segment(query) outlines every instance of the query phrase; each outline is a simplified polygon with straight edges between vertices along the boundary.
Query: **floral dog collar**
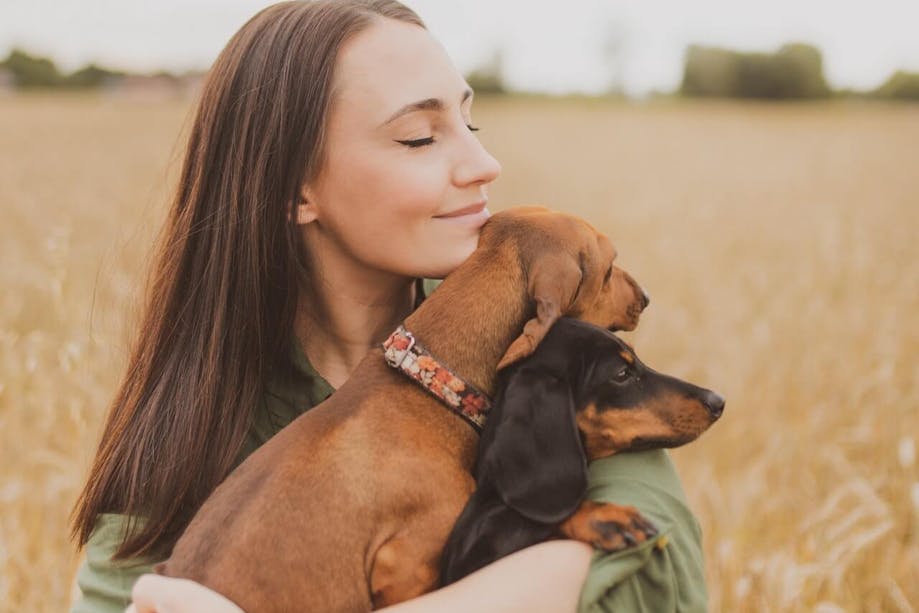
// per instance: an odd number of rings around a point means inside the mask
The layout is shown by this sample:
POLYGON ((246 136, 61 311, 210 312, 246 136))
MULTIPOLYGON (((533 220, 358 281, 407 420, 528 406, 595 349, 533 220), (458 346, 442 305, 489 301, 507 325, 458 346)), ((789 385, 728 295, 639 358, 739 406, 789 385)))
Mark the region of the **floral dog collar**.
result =
POLYGON ((387 364, 403 372, 472 425, 477 432, 481 432, 491 406, 491 402, 486 395, 451 371, 448 367, 436 360, 415 338, 404 326, 400 325, 383 344, 384 356, 387 364))

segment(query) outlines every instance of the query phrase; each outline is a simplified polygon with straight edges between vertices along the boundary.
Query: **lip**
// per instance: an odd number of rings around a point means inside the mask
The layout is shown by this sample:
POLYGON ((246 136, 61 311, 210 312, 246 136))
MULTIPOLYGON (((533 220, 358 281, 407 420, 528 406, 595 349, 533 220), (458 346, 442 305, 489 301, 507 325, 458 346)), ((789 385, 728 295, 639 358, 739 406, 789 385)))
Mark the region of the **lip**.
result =
POLYGON ((471 216, 483 212, 485 209, 487 201, 483 200, 463 208, 456 210, 444 215, 434 216, 438 219, 447 219, 459 217, 471 216))

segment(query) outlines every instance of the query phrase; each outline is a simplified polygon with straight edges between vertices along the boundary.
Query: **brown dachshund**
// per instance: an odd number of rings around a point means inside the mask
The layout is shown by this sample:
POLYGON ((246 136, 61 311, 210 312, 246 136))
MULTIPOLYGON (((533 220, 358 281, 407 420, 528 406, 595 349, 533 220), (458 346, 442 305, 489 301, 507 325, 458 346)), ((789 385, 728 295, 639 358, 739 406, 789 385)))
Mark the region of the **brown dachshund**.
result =
POLYGON ((725 402, 718 394, 655 371, 641 362, 630 346, 609 331, 575 319, 563 317, 557 321, 533 354, 500 373, 497 398, 481 435, 475 469, 476 489, 453 528, 444 550, 441 583, 446 586, 504 556, 550 538, 563 535, 612 552, 643 541, 657 532, 633 507, 586 501, 588 461, 626 451, 679 446, 695 439, 721 416, 725 402))
MULTIPOLYGON (((479 436, 476 430, 408 377, 385 364, 382 348, 373 348, 335 394, 299 417, 252 454, 220 484, 194 517, 168 560, 155 569, 161 574, 192 579, 225 595, 249 613, 292 611, 364 611, 413 598, 437 587, 442 547, 475 485, 472 470, 479 436)), ((404 326, 439 359, 488 396, 493 395, 497 371, 529 355, 560 316, 567 315, 610 329, 632 330, 648 300, 641 288, 612 262, 617 255, 608 238, 579 218, 542 207, 516 207, 494 214, 483 226, 476 251, 458 268, 404 321, 404 326)))

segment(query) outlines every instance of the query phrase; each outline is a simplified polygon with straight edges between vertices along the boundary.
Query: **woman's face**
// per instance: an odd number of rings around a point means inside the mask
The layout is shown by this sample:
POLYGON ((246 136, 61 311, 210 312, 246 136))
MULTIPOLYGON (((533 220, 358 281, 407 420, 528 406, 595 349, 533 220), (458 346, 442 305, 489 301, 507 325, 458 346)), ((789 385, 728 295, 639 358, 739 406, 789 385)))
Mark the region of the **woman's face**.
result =
POLYGON ((303 227, 308 245, 317 239, 365 267, 403 276, 442 278, 464 261, 476 248, 480 228, 488 216, 486 186, 500 174, 500 163, 485 150, 469 126, 476 127, 471 118, 472 92, 439 43, 422 27, 389 19, 382 19, 343 45, 337 60, 334 93, 327 132, 325 164, 316 183, 305 187, 303 196, 315 218, 303 227), (481 212, 449 218, 444 217, 474 205, 481 212), (422 109, 410 110, 405 106, 427 100, 422 109))

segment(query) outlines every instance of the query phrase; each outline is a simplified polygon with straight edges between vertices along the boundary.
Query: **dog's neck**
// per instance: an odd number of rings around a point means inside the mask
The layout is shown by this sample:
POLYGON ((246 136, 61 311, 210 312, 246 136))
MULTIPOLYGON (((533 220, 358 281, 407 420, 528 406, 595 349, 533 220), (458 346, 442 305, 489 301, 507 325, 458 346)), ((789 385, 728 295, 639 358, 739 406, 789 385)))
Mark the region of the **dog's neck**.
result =
POLYGON ((506 245, 499 245, 489 248, 477 249, 466 262, 447 277, 438 287, 405 321, 404 325, 441 362, 490 397, 494 396, 497 365, 512 341, 520 335, 527 317, 529 300, 524 276, 515 250, 506 245))

